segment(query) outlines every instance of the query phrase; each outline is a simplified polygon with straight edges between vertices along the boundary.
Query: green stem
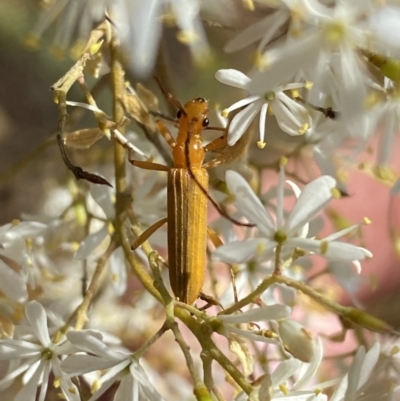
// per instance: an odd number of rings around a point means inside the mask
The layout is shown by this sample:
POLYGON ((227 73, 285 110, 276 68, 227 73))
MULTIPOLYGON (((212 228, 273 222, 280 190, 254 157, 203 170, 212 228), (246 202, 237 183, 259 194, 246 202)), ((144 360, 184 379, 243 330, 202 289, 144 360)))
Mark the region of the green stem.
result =
POLYGON ((201 324, 191 317, 187 312, 175 307, 175 316, 179 318, 194 334, 200 343, 204 351, 208 352, 211 358, 218 362, 221 366, 243 390, 246 394, 250 394, 253 388, 249 382, 245 379, 243 375, 229 359, 220 351, 211 338, 213 331, 209 325, 205 323, 201 324))
MULTIPOLYGON (((115 227, 120 239, 124 252, 125 256, 133 270, 146 289, 157 299, 162 303, 162 298, 153 285, 153 280, 148 273, 137 259, 131 249, 127 234, 124 228, 124 222, 126 214, 130 215, 130 218, 135 220, 134 216, 129 204, 131 199, 127 192, 126 169, 125 171, 126 156, 124 148, 116 141, 114 141, 114 158, 115 172, 116 194, 116 212, 115 227)), ((119 57, 119 42, 115 35, 114 35, 111 41, 111 77, 113 89, 113 108, 114 120, 117 124, 124 119, 124 109, 122 101, 125 89, 124 76, 124 72, 119 57)), ((123 133, 123 127, 121 127, 119 132, 123 133)))
POLYGON ((276 276, 272 275, 264 280, 254 291, 241 300, 230 307, 220 312, 218 315, 228 315, 233 313, 239 310, 245 306, 256 301, 264 291, 268 289, 270 286, 276 282, 276 276))

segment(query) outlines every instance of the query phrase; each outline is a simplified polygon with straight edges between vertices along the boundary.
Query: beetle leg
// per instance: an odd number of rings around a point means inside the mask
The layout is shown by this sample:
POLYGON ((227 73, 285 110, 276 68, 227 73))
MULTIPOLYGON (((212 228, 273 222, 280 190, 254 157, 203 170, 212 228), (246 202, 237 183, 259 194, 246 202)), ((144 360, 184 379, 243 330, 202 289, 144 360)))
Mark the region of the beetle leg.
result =
POLYGON ((204 147, 203 149, 207 151, 215 151, 219 153, 218 157, 209 161, 202 166, 205 168, 213 168, 225 164, 230 163, 247 153, 246 151, 250 143, 251 137, 251 133, 248 129, 245 134, 232 146, 228 146, 227 141, 227 133, 217 138, 204 147))
POLYGON ((202 167, 208 169, 218 167, 218 166, 226 164, 232 161, 234 158, 231 154, 227 153, 228 154, 224 154, 219 157, 213 159, 204 164, 202 167))
POLYGON ((146 161, 141 161, 128 158, 129 162, 133 165, 142 169, 160 171, 167 171, 167 173, 170 169, 171 168, 167 166, 162 164, 146 161))
POLYGON ((160 133, 166 141, 171 148, 174 148, 176 145, 176 143, 172 135, 169 130, 161 120, 157 120, 156 123, 156 125, 160 133))
POLYGON ((214 152, 227 146, 227 136, 225 132, 223 136, 218 137, 203 147, 203 148, 206 153, 212 151, 210 152, 214 152))
POLYGON ((132 153, 136 151, 132 144, 122 135, 116 130, 114 130, 113 133, 115 140, 128 151, 128 161, 133 165, 143 169, 161 171, 169 171, 170 169, 168 166, 148 161, 142 161, 136 160, 132 158, 132 153))
MULTIPOLYGON (((215 152, 221 149, 226 148, 228 144, 227 141, 228 136, 226 132, 218 138, 216 138, 211 142, 205 146, 203 148, 205 152, 215 152)), ((219 166, 228 162, 233 159, 230 153, 226 152, 202 165, 205 168, 211 168, 219 166)))
POLYGON ((135 239, 131 246, 131 249, 134 250, 138 248, 141 245, 156 231, 163 225, 166 223, 168 218, 167 217, 158 221, 152 225, 148 228, 141 234, 135 239))
POLYGON ((220 238, 217 234, 212 228, 208 227, 207 228, 207 233, 208 237, 216 248, 217 248, 222 245, 223 245, 223 243, 220 238))

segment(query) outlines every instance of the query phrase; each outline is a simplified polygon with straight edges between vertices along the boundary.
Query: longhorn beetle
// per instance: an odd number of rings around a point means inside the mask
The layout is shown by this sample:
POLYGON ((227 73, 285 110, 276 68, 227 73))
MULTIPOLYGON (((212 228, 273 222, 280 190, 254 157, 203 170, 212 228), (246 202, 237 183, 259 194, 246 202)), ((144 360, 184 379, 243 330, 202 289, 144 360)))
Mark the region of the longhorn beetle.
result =
MULTIPOLYGON (((162 120, 157 120, 156 124, 160 133, 172 149, 173 167, 146 161, 140 161, 128 158, 131 164, 142 169, 162 171, 168 172, 167 197, 167 204, 168 216, 152 225, 137 238, 132 246, 133 250, 139 246, 164 224, 168 222, 168 254, 169 274, 171 286, 175 295, 180 301, 191 304, 197 299, 203 285, 206 260, 207 237, 208 233, 215 244, 215 240, 215 234, 207 226, 207 208, 208 198, 221 211, 216 204, 208 195, 209 178, 207 169, 223 164, 226 159, 230 159, 230 155, 222 155, 204 164, 205 155, 209 151, 214 151, 226 146, 226 136, 222 135, 207 145, 202 146, 202 133, 204 129, 226 130, 222 128, 209 127, 208 112, 209 112, 208 101, 199 97, 183 105, 162 87, 162 83, 155 77, 166 98, 178 108, 177 119, 174 124, 179 128, 176 141, 162 120)), ((225 215, 233 223, 250 227, 254 225, 239 222, 225 215)), ((123 146, 131 150, 126 141, 116 138, 123 146)))

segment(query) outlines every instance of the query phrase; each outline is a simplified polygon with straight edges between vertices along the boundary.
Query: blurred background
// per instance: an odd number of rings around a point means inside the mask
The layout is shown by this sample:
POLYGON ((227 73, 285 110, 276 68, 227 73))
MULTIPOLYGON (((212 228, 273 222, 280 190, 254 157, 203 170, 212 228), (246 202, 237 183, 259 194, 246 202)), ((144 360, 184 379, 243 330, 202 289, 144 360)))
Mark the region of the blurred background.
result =
POLYGON ((10 176, 15 164, 32 154, 51 134, 54 129, 57 119, 49 87, 67 65, 57 61, 46 51, 30 52, 23 43, 24 37, 34 22, 37 15, 37 3, 32 1, 11 1, 5 0, 0 3, 0 72, 1 76, 0 105, 0 203, 1 210, 0 219, 2 224, 20 216, 21 211, 33 212, 38 210, 38 206, 45 192, 47 181, 56 165, 49 156, 56 150, 54 145, 50 146, 47 150, 30 163, 22 171, 10 176))

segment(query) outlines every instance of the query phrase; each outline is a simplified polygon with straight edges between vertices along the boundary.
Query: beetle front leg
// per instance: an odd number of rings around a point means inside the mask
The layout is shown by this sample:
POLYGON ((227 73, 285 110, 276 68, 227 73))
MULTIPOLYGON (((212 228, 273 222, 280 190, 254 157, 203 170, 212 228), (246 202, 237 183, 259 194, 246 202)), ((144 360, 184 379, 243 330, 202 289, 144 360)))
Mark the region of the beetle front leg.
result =
POLYGON ((230 163, 239 158, 243 155, 247 154, 247 150, 250 144, 251 136, 250 130, 247 130, 245 134, 233 145, 229 147, 227 140, 227 131, 223 135, 217 138, 204 147, 202 148, 206 151, 218 152, 219 154, 216 158, 209 161, 202 166, 207 169, 217 167, 221 165, 230 163))
POLYGON ((171 148, 174 148, 176 145, 176 143, 172 135, 169 130, 161 120, 157 120, 156 123, 156 125, 160 133, 171 148))

